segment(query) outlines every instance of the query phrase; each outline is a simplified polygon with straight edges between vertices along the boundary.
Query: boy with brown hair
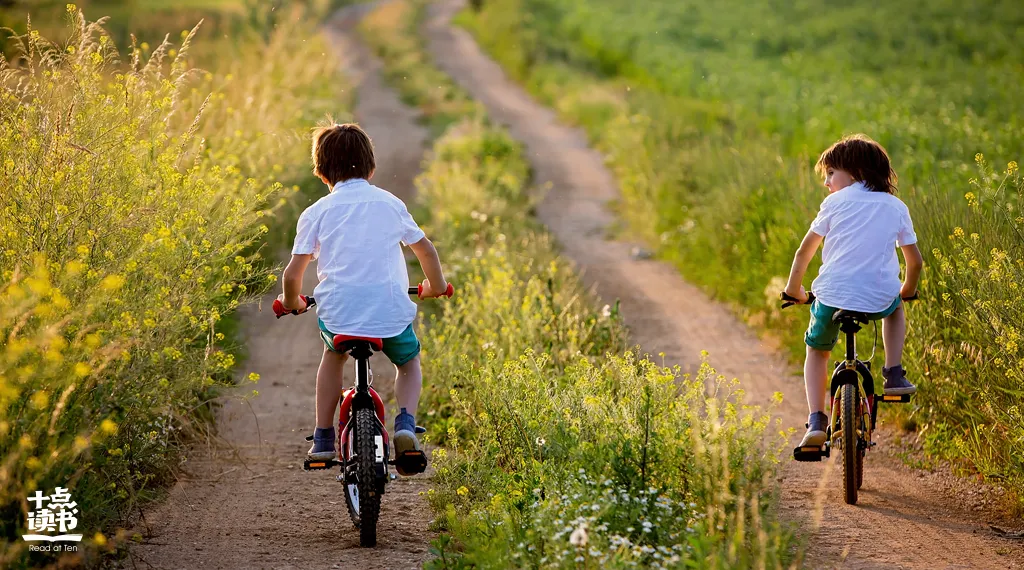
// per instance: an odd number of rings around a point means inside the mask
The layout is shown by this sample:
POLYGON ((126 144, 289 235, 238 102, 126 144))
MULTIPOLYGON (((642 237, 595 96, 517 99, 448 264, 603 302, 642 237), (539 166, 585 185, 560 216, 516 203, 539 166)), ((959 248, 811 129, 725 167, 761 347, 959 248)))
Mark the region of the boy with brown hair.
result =
POLYGON ((842 309, 867 313, 872 320, 882 320, 885 366, 883 370, 885 395, 913 394, 917 388, 907 380, 901 362, 906 332, 905 314, 900 301, 916 295, 923 262, 908 209, 895 195, 897 178, 885 149, 866 135, 857 134, 841 139, 822 153, 815 167, 829 192, 795 256, 785 293, 802 303, 809 299, 802 282, 809 263, 823 242, 822 265, 811 287, 815 297, 805 341, 807 349, 804 371, 806 393, 809 410, 808 430, 799 446, 820 446, 825 442, 828 419, 825 413, 828 358, 838 339, 840 326, 831 320, 835 312, 842 309), (896 245, 902 252, 907 265, 904 280, 900 282, 900 264, 896 254, 896 245))
POLYGON ((278 297, 286 309, 303 312, 308 308, 301 294, 303 275, 310 260, 316 258, 319 282, 314 291, 319 325, 325 346, 316 381, 316 427, 308 458, 320 460, 336 458, 334 418, 342 389, 342 371, 348 355, 334 351, 332 339, 337 334, 382 338, 384 353, 397 368, 395 395, 400 410, 395 419, 393 439, 396 455, 421 448, 415 434, 415 415, 422 386, 418 340, 411 326, 418 307, 408 296, 409 276, 400 245, 408 245, 417 257, 426 277, 422 284, 422 298, 439 297, 448 289, 435 247, 412 218, 405 204, 392 194, 369 183, 376 167, 372 143, 367 134, 356 124, 332 124, 315 130, 312 145, 313 172, 329 187, 329 193, 305 210, 299 218, 291 260, 283 274, 283 294, 278 297))

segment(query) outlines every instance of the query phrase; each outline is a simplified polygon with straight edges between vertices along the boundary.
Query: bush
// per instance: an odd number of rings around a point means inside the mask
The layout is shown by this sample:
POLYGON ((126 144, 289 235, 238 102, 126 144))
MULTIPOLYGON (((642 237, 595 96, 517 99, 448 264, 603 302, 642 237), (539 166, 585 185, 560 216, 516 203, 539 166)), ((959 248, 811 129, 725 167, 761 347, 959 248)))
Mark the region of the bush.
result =
POLYGON ((783 566, 792 539, 774 521, 773 475, 781 438, 765 448, 766 413, 734 405, 735 388, 705 364, 696 377, 683 377, 629 351, 619 356, 626 335, 615 308, 595 310, 570 268, 554 254, 548 237, 523 217, 528 202, 523 191, 525 166, 519 150, 504 133, 477 125, 460 127, 436 143, 436 156, 418 182, 421 195, 439 223, 432 226, 459 293, 432 321, 423 340, 428 387, 422 406, 445 447, 434 451, 437 488, 429 493, 430 503, 443 514, 439 523, 454 535, 462 552, 449 566, 447 551, 431 567, 535 567, 553 568, 686 567, 783 566))
POLYGON ((181 45, 133 46, 124 61, 103 29, 69 7, 72 22, 68 44, 55 45, 33 32, 20 39, 22 58, 0 63, 0 148, 5 170, 0 189, 0 332, 4 340, 0 358, 0 499, 3 565, 27 564, 27 544, 21 540, 30 492, 68 486, 80 508, 78 531, 88 532, 87 546, 112 546, 99 531, 126 517, 168 479, 185 441, 206 430, 217 388, 231 384, 236 355, 224 316, 268 287, 274 280, 255 243, 268 232, 269 215, 289 194, 277 180, 294 178, 305 169, 308 142, 294 129, 306 126, 309 114, 322 115, 331 86, 322 81, 333 68, 318 40, 310 41, 298 13, 275 30, 268 41, 251 41, 244 54, 214 72, 204 72, 190 65, 193 32, 184 32, 181 45))

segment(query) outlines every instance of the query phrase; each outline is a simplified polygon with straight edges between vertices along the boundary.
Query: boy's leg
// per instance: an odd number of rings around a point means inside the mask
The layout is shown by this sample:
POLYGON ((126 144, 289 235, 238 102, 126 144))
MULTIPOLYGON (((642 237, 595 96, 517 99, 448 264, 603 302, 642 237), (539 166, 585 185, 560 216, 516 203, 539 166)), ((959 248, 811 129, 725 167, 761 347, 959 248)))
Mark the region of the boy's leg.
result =
POLYGON ((816 412, 824 412, 826 408, 826 399, 827 369, 828 361, 831 351, 820 350, 807 346, 804 371, 806 396, 810 415, 816 412))
POLYGON ((839 328, 831 319, 837 309, 827 306, 816 300, 810 308, 810 318, 807 331, 805 335, 806 355, 804 370, 806 395, 809 412, 807 430, 800 444, 801 447, 808 446, 820 447, 825 443, 828 417, 825 411, 827 403, 828 362, 831 351, 838 339, 839 328))
POLYGON ((396 399, 398 407, 414 417, 417 411, 418 403, 422 388, 422 377, 420 357, 418 356, 400 366, 396 366, 396 383, 395 387, 396 399))
POLYGON ((335 455, 335 433, 334 424, 337 407, 340 398, 343 382, 343 369, 348 354, 336 353, 330 350, 325 346, 324 352, 317 375, 316 388, 316 425, 313 444, 308 453, 309 457, 313 459, 333 459, 335 455))
POLYGON ((828 361, 831 351, 821 350, 808 346, 806 352, 806 356, 804 368, 806 396, 809 410, 809 416, 807 426, 808 430, 803 437, 800 446, 822 446, 826 439, 826 431, 828 419, 825 412, 827 391, 827 369, 828 361))
POLYGON ((343 383, 343 367, 347 360, 347 354, 333 352, 325 347, 320 366, 317 373, 316 390, 316 427, 325 429, 334 427, 336 410, 340 399, 343 383))
POLYGON ((884 385, 884 394, 889 395, 906 395, 915 393, 917 388, 906 379, 906 373, 902 366, 902 356, 905 342, 906 330, 905 312, 901 304, 890 314, 882 319, 883 344, 885 355, 885 365, 883 369, 884 385))
POLYGON ((384 340, 383 351, 396 366, 396 375, 395 394, 399 409, 394 421, 393 443, 396 459, 396 470, 403 475, 411 475, 423 472, 426 466, 426 461, 417 438, 415 416, 422 387, 421 363, 419 358, 420 344, 410 324, 401 334, 384 340))
POLYGON ((885 356, 885 368, 893 368, 902 364, 902 355, 904 347, 906 331, 905 313, 902 306, 898 306, 896 310, 882 320, 882 328, 883 344, 885 356))
POLYGON ((396 459, 402 458, 396 463, 396 469, 402 476, 414 475, 423 471, 426 465, 416 433, 415 415, 422 386, 422 378, 419 355, 400 366, 396 366, 396 398, 399 408, 399 412, 394 421, 394 443, 396 459))

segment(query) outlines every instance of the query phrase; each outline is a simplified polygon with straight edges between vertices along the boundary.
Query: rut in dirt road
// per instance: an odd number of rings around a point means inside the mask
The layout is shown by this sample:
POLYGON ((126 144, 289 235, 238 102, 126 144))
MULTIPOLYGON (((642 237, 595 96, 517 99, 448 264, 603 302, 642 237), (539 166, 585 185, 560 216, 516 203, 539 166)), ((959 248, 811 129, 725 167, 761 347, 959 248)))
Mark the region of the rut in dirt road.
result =
MULTIPOLYGON (((145 542, 133 548, 125 566, 191 570, 201 568, 357 568, 361 570, 420 567, 429 556, 431 512, 420 494, 428 486, 427 475, 393 481, 384 495, 376 549, 359 548, 359 536, 347 513, 341 484, 335 481, 336 471, 302 472, 302 461, 309 444, 302 439, 313 430, 316 372, 322 351, 315 315, 290 316, 276 321, 270 308, 276 290, 262 299, 263 312, 252 306, 242 309, 243 336, 250 358, 239 370, 260 373, 259 395, 250 406, 236 398, 227 399, 218 419, 221 446, 193 451, 185 465, 185 472, 166 502, 146 516, 145 542)), ((355 37, 354 26, 373 6, 363 5, 344 9, 329 22, 325 30, 359 90, 355 115, 374 140, 378 169, 373 182, 407 201, 413 196, 413 181, 422 161, 427 132, 416 124, 417 114, 400 103, 398 97, 382 83, 378 65, 355 37)), ((379 353, 372 361, 376 387, 387 402, 392 396, 394 367, 379 353)), ((317 280, 312 263, 303 283, 309 293, 317 280)), ((350 363, 345 382, 350 385, 353 377, 350 363)))
MULTIPOLYGON (((723 376, 739 378, 750 403, 768 405, 774 392, 783 392, 784 402, 773 410, 784 426, 802 429, 806 416, 802 378, 774 351, 764 344, 726 308, 713 302, 665 263, 633 259, 629 244, 606 240, 606 229, 613 218, 604 205, 619 193, 599 154, 589 148, 583 132, 560 125, 554 113, 535 102, 481 51, 467 31, 452 27, 450 20, 464 4, 461 0, 443 0, 432 5, 424 28, 434 61, 474 97, 527 148, 538 186, 552 184, 539 209, 540 218, 555 235, 565 255, 580 267, 585 282, 607 301, 619 299, 634 340, 650 353, 665 352, 665 360, 692 372, 700 363, 700 350, 710 350, 711 362, 723 376)), ((782 474, 782 516, 800 525, 800 534, 808 540, 807 566, 814 568, 1024 568, 1021 544, 998 538, 976 514, 961 507, 942 477, 905 468, 897 459, 876 450, 869 453, 859 506, 844 505, 835 465, 785 462, 782 474)), ((884 437, 878 448, 887 446, 884 437)))

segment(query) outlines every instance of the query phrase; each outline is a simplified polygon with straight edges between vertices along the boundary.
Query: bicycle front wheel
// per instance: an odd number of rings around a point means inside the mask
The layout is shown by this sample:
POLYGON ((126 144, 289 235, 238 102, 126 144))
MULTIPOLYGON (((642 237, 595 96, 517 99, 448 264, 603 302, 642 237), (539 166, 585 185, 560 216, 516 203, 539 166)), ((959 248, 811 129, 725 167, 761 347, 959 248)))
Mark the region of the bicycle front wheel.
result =
POLYGON ((376 440, 379 436, 374 409, 360 409, 355 412, 354 440, 355 448, 355 480, 346 482, 346 502, 353 521, 360 531, 360 546, 365 547, 374 547, 377 542, 377 525, 379 517, 381 498, 377 477, 377 461, 378 449, 376 440))
POLYGON ((859 483, 858 469, 860 461, 857 430, 856 426, 858 421, 857 408, 858 393, 857 386, 852 384, 843 384, 841 388, 841 410, 839 419, 842 439, 842 463, 844 494, 845 502, 852 505, 857 503, 859 483))

